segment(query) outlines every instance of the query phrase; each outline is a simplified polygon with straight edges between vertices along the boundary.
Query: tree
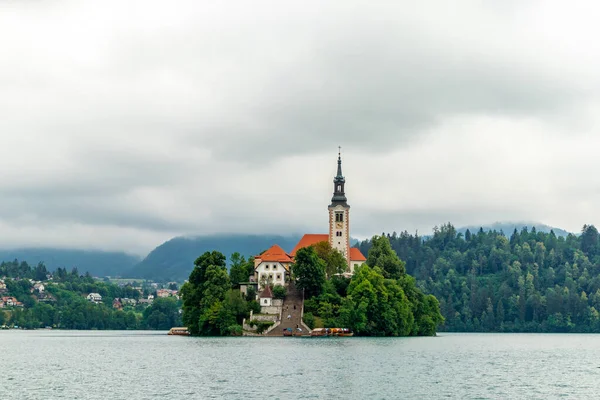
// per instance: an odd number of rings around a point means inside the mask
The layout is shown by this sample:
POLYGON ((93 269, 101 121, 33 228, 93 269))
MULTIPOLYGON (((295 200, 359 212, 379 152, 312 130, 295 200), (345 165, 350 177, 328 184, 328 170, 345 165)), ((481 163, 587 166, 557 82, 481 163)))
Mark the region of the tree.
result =
POLYGON ((39 281, 45 281, 47 278, 48 272, 45 266, 41 261, 34 269, 33 272, 33 279, 39 281))
POLYGON ((167 330, 173 327, 181 325, 181 321, 179 313, 179 307, 176 299, 171 297, 167 298, 156 298, 151 305, 144 310, 143 315, 143 324, 147 329, 160 330, 167 330))
POLYGON ((287 289, 283 286, 279 285, 275 285, 272 291, 274 300, 275 299, 283 299, 286 297, 287 293, 287 289))
POLYGON ((374 236, 371 240, 372 246, 368 253, 367 264, 372 268, 376 266, 382 269, 383 273, 386 278, 398 278, 406 273, 404 262, 400 260, 398 256, 391 246, 389 240, 386 236, 374 236))
POLYGON ((386 280, 378 267, 371 268, 367 265, 363 265, 357 271, 348 288, 348 297, 344 302, 340 311, 340 321, 346 326, 352 329, 359 335, 376 336, 407 336, 413 332, 414 317, 411 310, 411 305, 399 284, 393 280, 386 280))
POLYGON ((229 332, 229 328, 234 325, 236 321, 235 316, 231 309, 226 302, 226 295, 230 290, 231 284, 226 270, 223 266, 209 265, 205 271, 206 280, 202 286, 202 297, 200 303, 199 317, 197 334, 209 336, 214 335, 225 335, 229 332))
POLYGON ((581 250, 585 253, 591 258, 597 253, 598 244, 599 240, 599 234, 597 230, 594 225, 584 225, 581 236, 581 250))
POLYGON ((231 282, 235 285, 241 282, 247 282, 249 277, 246 272, 246 259, 237 252, 235 252, 231 255, 230 264, 230 278, 231 282))
MULTIPOLYGON (((214 251, 212 252, 206 252, 195 260, 194 264, 195 266, 190 275, 188 281, 181 288, 181 293, 183 301, 183 324, 188 327, 191 334, 197 335, 201 333, 200 324, 199 322, 203 313, 206 313, 209 307, 224 297, 224 293, 230 288, 230 281, 226 271, 226 260, 224 254, 214 251)), ((205 314, 203 321, 208 321, 205 314)))
POLYGON ((327 241, 323 241, 318 243, 314 245, 315 250, 318 256, 325 262, 325 266, 326 276, 330 278, 335 275, 344 273, 348 268, 348 263, 342 253, 332 247, 327 241))
POLYGON ((326 279, 325 272, 325 262, 319 258, 313 246, 309 246, 301 249, 296 254, 295 261, 292 267, 292 273, 295 280, 297 288, 304 290, 306 297, 316 296, 320 294, 324 283, 326 279))

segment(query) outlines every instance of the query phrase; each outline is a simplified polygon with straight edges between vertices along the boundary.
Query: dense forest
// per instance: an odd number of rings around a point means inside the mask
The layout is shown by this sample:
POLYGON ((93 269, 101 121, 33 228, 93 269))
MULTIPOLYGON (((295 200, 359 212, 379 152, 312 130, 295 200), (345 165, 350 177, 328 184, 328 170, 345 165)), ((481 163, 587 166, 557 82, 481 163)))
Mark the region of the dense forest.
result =
MULTIPOLYGON (((580 235, 569 234, 565 237, 557 237, 554 232, 544 233, 524 228, 520 231, 515 230, 508 238, 502 231, 485 231, 458 233, 450 223, 434 229, 433 235, 426 239, 406 233, 386 235, 393 249, 406 264, 406 271, 417 279, 418 286, 427 293, 433 294, 440 302, 440 307, 445 320, 440 330, 454 331, 497 332, 600 332, 600 247, 598 230, 592 225, 584 226, 580 235)), ((366 240, 357 245, 365 255, 373 245, 372 240, 366 240)))
POLYGON ((64 329, 167 329, 180 324, 179 303, 176 298, 157 298, 149 305, 126 306, 121 309, 115 309, 112 302, 116 298, 127 298, 137 301, 143 294, 129 285, 123 287, 94 279, 89 273, 81 275, 76 268, 70 271, 60 267, 51 274, 42 262, 32 268, 27 262, 12 261, 0 263, 0 274, 6 287, 0 290, 0 297, 15 297, 21 304, 17 307, 0 308, 0 325, 28 328, 54 327, 64 329), (99 293, 102 297, 102 302, 98 303, 91 302, 85 298, 88 293, 99 293), (36 290, 35 283, 44 285, 43 291, 36 290))

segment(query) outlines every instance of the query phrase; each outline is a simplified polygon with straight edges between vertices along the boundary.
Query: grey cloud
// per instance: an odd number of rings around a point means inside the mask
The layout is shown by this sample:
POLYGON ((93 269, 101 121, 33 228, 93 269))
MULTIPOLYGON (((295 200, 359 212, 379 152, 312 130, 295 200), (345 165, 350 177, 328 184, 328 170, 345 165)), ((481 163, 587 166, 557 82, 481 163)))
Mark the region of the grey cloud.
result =
POLYGON ((455 227, 470 226, 479 224, 487 225, 495 221, 506 220, 506 215, 514 216, 516 221, 528 221, 530 217, 536 220, 535 212, 527 212, 512 206, 506 207, 491 207, 483 204, 474 213, 472 207, 459 208, 453 207, 439 207, 425 210, 412 208, 406 208, 400 211, 365 210, 364 215, 354 216, 352 229, 356 235, 366 237, 384 232, 389 233, 395 231, 399 233, 405 231, 412 233, 417 232, 421 235, 429 235, 434 227, 446 223, 452 223, 455 227))
MULTIPOLYGON (((370 187, 373 198, 384 192, 410 190, 429 201, 427 210, 400 203, 387 213, 360 202, 353 227, 361 235, 440 224, 445 221, 469 224, 506 219, 532 219, 531 202, 515 202, 504 208, 484 204, 502 188, 487 186, 474 196, 468 209, 430 198, 433 188, 404 181, 400 189, 386 186, 393 167, 404 168, 408 150, 420 153, 410 159, 410 168, 442 171, 449 191, 460 191, 473 177, 459 159, 452 164, 465 176, 450 176, 439 152, 430 154, 423 143, 440 143, 444 137, 470 128, 460 122, 489 116, 480 127, 490 140, 501 140, 501 127, 519 128, 523 138, 533 137, 519 120, 539 120, 550 125, 559 120, 554 133, 565 137, 588 126, 573 115, 574 110, 593 110, 599 92, 595 65, 570 56, 578 36, 573 36, 567 49, 549 46, 543 33, 533 31, 534 20, 519 15, 521 2, 492 6, 435 2, 364 5, 311 0, 298 4, 239 3, 231 5, 184 2, 179 9, 160 2, 139 2, 140 10, 130 16, 119 12, 119 3, 108 1, 94 9, 83 3, 22 7, 0 16, 0 37, 7 56, 0 65, 0 171, 0 222, 49 227, 62 222, 92 226, 111 226, 109 235, 128 229, 151 232, 152 239, 168 233, 255 232, 322 231, 323 209, 308 211, 305 205, 321 191, 321 180, 329 181, 338 144, 348 156, 362 157, 362 184, 378 182, 370 187), (389 154, 399 154, 382 169, 379 160, 389 154), (290 195, 293 180, 302 186, 290 195), (324 153, 332 158, 331 163, 322 161, 324 153)), ((459 144, 443 141, 447 154, 476 153, 467 139, 459 144)), ((538 138, 541 147, 527 147, 533 159, 552 145, 538 138)), ((471 168, 501 174, 485 166, 488 155, 471 168)), ((557 183, 538 173, 537 182, 558 188, 557 183)), ((570 172, 577 157, 567 157, 563 167, 570 172)), ((552 216, 552 207, 545 206, 540 217, 552 216)), ((549 191, 559 206, 559 193, 549 191)), ((424 180, 439 174, 421 174, 424 180)))
POLYGON ((518 116, 547 115, 569 109, 585 92, 562 81, 553 81, 536 76, 536 71, 521 70, 514 66, 496 66, 483 60, 464 60, 453 66, 444 54, 428 54, 418 60, 417 64, 410 65, 411 54, 403 54, 401 45, 374 49, 374 43, 365 43, 361 48, 361 58, 345 62, 343 55, 327 54, 318 76, 303 76, 291 67, 287 74, 288 79, 272 82, 263 95, 253 100, 258 104, 243 110, 232 108, 230 117, 219 122, 223 125, 202 127, 195 133, 196 143, 211 146, 220 157, 240 159, 262 157, 266 151, 271 153, 270 157, 335 149, 338 144, 344 144, 347 148, 373 152, 388 151, 421 138, 443 118, 457 114, 493 114, 518 116), (385 53, 399 52, 396 57, 385 53))

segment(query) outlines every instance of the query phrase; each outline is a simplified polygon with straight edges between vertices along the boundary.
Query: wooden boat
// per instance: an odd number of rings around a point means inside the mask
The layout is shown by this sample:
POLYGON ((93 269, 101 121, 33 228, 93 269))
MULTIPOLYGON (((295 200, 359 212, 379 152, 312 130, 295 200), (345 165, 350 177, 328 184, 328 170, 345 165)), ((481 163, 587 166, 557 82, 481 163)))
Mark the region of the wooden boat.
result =
POLYGON ((347 328, 317 328, 312 330, 311 336, 318 337, 328 337, 332 336, 347 337, 353 336, 353 332, 347 328))
POLYGON ((174 327, 169 330, 168 335, 174 335, 189 336, 190 334, 187 327, 174 327))

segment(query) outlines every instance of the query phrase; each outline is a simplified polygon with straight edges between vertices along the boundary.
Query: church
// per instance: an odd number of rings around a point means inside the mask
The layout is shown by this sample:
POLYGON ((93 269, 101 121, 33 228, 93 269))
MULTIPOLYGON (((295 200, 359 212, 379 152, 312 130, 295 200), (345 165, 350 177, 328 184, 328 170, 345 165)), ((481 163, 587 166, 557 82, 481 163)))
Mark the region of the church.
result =
POLYGON ((255 273, 254 278, 262 288, 265 282, 271 282, 275 285, 284 285, 289 281, 290 267, 293 263, 296 252, 300 249, 322 242, 329 242, 332 248, 337 249, 347 260, 348 266, 344 276, 351 276, 357 267, 363 264, 367 260, 359 249, 350 247, 350 206, 345 195, 345 178, 342 173, 342 166, 341 153, 339 153, 337 163, 337 173, 333 180, 333 195, 331 203, 328 207, 328 220, 329 232, 322 234, 305 234, 289 254, 284 251, 280 246, 274 245, 260 255, 255 256, 255 273))

